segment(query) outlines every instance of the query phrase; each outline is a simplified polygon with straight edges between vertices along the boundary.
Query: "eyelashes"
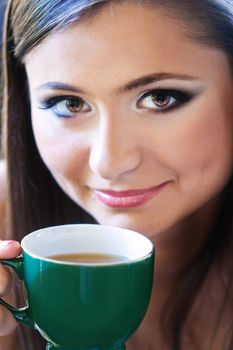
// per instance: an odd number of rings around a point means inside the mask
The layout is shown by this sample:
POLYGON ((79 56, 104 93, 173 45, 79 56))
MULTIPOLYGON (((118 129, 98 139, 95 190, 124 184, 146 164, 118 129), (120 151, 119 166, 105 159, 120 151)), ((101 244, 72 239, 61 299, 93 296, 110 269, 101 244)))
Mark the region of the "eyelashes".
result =
POLYGON ((194 94, 190 92, 177 90, 173 89, 154 89, 156 90, 151 90, 142 95, 139 99, 137 103, 138 108, 150 110, 151 112, 158 113, 164 113, 172 110, 188 103, 194 96, 194 94))
POLYGON ((76 96, 66 96, 60 95, 62 96, 57 96, 46 99, 45 100, 41 102, 39 108, 43 110, 52 110, 54 114, 58 117, 63 118, 69 118, 82 112, 87 112, 91 111, 91 107, 81 98, 76 96))
MULTIPOLYGON (((147 91, 138 98, 136 102, 136 109, 145 111, 156 114, 165 113, 183 106, 193 99, 193 97, 197 94, 189 91, 184 91, 173 89, 162 89, 160 88, 147 91)), ((39 108, 43 110, 51 110, 56 117, 61 118, 69 118, 78 116, 81 114, 91 112, 92 108, 85 100, 77 96, 61 95, 48 98, 40 102, 39 108)))

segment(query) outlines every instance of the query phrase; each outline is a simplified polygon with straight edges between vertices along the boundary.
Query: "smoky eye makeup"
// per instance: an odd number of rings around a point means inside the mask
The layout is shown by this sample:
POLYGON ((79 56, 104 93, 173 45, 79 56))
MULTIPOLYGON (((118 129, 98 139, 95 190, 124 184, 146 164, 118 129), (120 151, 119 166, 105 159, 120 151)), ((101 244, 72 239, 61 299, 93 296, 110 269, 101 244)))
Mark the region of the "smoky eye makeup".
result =
POLYGON ((176 109, 186 105, 196 97, 200 92, 196 92, 185 90, 170 88, 158 88, 156 89, 152 89, 147 91, 140 95, 139 99, 137 101, 136 106, 138 109, 147 110, 153 113, 162 113, 169 112, 176 109))
MULTIPOLYGON (((167 113, 183 107, 189 103, 201 93, 201 89, 197 90, 163 87, 149 89, 140 94, 136 99, 136 109, 140 111, 154 114, 167 113)), ((66 119, 79 116, 92 111, 92 106, 79 96, 62 94, 60 95, 46 96, 39 99, 38 104, 39 109, 52 112, 55 117, 66 119)))
POLYGON ((91 109, 90 105, 81 98, 77 96, 63 95, 59 95, 57 96, 52 96, 44 98, 39 101, 38 108, 42 110, 48 110, 52 111, 55 116, 62 118, 68 118, 76 116, 81 113, 86 113, 90 111, 91 111, 91 109))

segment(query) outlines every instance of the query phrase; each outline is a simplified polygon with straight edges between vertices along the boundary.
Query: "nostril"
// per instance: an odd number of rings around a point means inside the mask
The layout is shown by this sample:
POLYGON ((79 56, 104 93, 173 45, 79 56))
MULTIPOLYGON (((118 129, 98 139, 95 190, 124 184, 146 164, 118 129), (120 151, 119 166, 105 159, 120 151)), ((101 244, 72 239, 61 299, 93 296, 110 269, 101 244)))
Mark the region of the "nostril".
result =
POLYGON ((115 179, 128 172, 135 170, 141 164, 142 158, 142 154, 140 146, 141 145, 136 136, 132 130, 132 125, 125 124, 123 129, 121 124, 119 115, 117 119, 114 114, 106 114, 108 115, 102 118, 97 130, 95 128, 95 138, 90 146, 89 163, 90 169, 101 178, 106 179, 115 179))
POLYGON ((89 165, 91 169, 95 174, 104 179, 110 180, 111 179, 115 179, 129 172, 136 170, 140 166, 142 159, 140 152, 136 150, 124 150, 119 148, 111 151, 106 148, 100 153, 96 152, 92 152, 90 156, 89 165))

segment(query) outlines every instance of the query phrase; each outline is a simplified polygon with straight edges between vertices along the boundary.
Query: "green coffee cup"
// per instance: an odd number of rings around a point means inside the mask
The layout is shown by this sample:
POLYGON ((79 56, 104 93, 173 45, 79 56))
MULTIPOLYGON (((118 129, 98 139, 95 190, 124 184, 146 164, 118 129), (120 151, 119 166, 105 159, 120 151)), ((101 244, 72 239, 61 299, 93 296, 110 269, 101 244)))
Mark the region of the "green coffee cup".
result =
POLYGON ((116 350, 125 348, 124 344, 135 331, 144 317, 149 301, 152 287, 154 262, 154 248, 149 239, 139 233, 120 228, 97 225, 83 225, 68 225, 45 228, 31 233, 22 240, 22 256, 16 259, 4 260, 3 264, 13 267, 25 284, 27 295, 27 306, 23 308, 14 308, 0 299, 0 303, 10 310, 18 321, 30 327, 37 329, 48 342, 47 349, 72 350, 116 350), (98 257, 99 261, 77 262, 55 260, 57 255, 72 255, 76 258, 83 257, 83 253, 93 258, 93 254, 98 257), (106 255, 114 257, 114 261, 101 259, 106 255))

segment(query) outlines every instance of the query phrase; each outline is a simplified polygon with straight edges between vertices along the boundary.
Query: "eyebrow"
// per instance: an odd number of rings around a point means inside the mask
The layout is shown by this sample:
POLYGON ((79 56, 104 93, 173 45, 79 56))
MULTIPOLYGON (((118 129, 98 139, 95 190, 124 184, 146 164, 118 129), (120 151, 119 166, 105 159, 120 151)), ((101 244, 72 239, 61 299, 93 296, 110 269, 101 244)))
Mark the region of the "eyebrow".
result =
POLYGON ((119 89, 120 92, 125 91, 130 91, 137 88, 142 86, 149 85, 149 84, 165 80, 173 79, 174 80, 181 80, 188 81, 198 80, 198 78, 196 77, 191 76, 182 74, 164 73, 156 73, 156 74, 145 76, 134 80, 128 83, 119 89))
MULTIPOLYGON (((181 74, 165 73, 155 73, 157 74, 147 75, 139 78, 132 81, 117 89, 117 91, 121 93, 121 92, 130 91, 135 89, 139 87, 141 87, 157 82, 170 79, 177 80, 190 81, 199 80, 199 78, 193 76, 181 74)), ((42 84, 37 87, 38 90, 47 89, 54 90, 58 90, 69 91, 77 93, 83 93, 84 95, 85 91, 82 88, 65 83, 54 81, 50 81, 52 82, 47 82, 42 84)))

